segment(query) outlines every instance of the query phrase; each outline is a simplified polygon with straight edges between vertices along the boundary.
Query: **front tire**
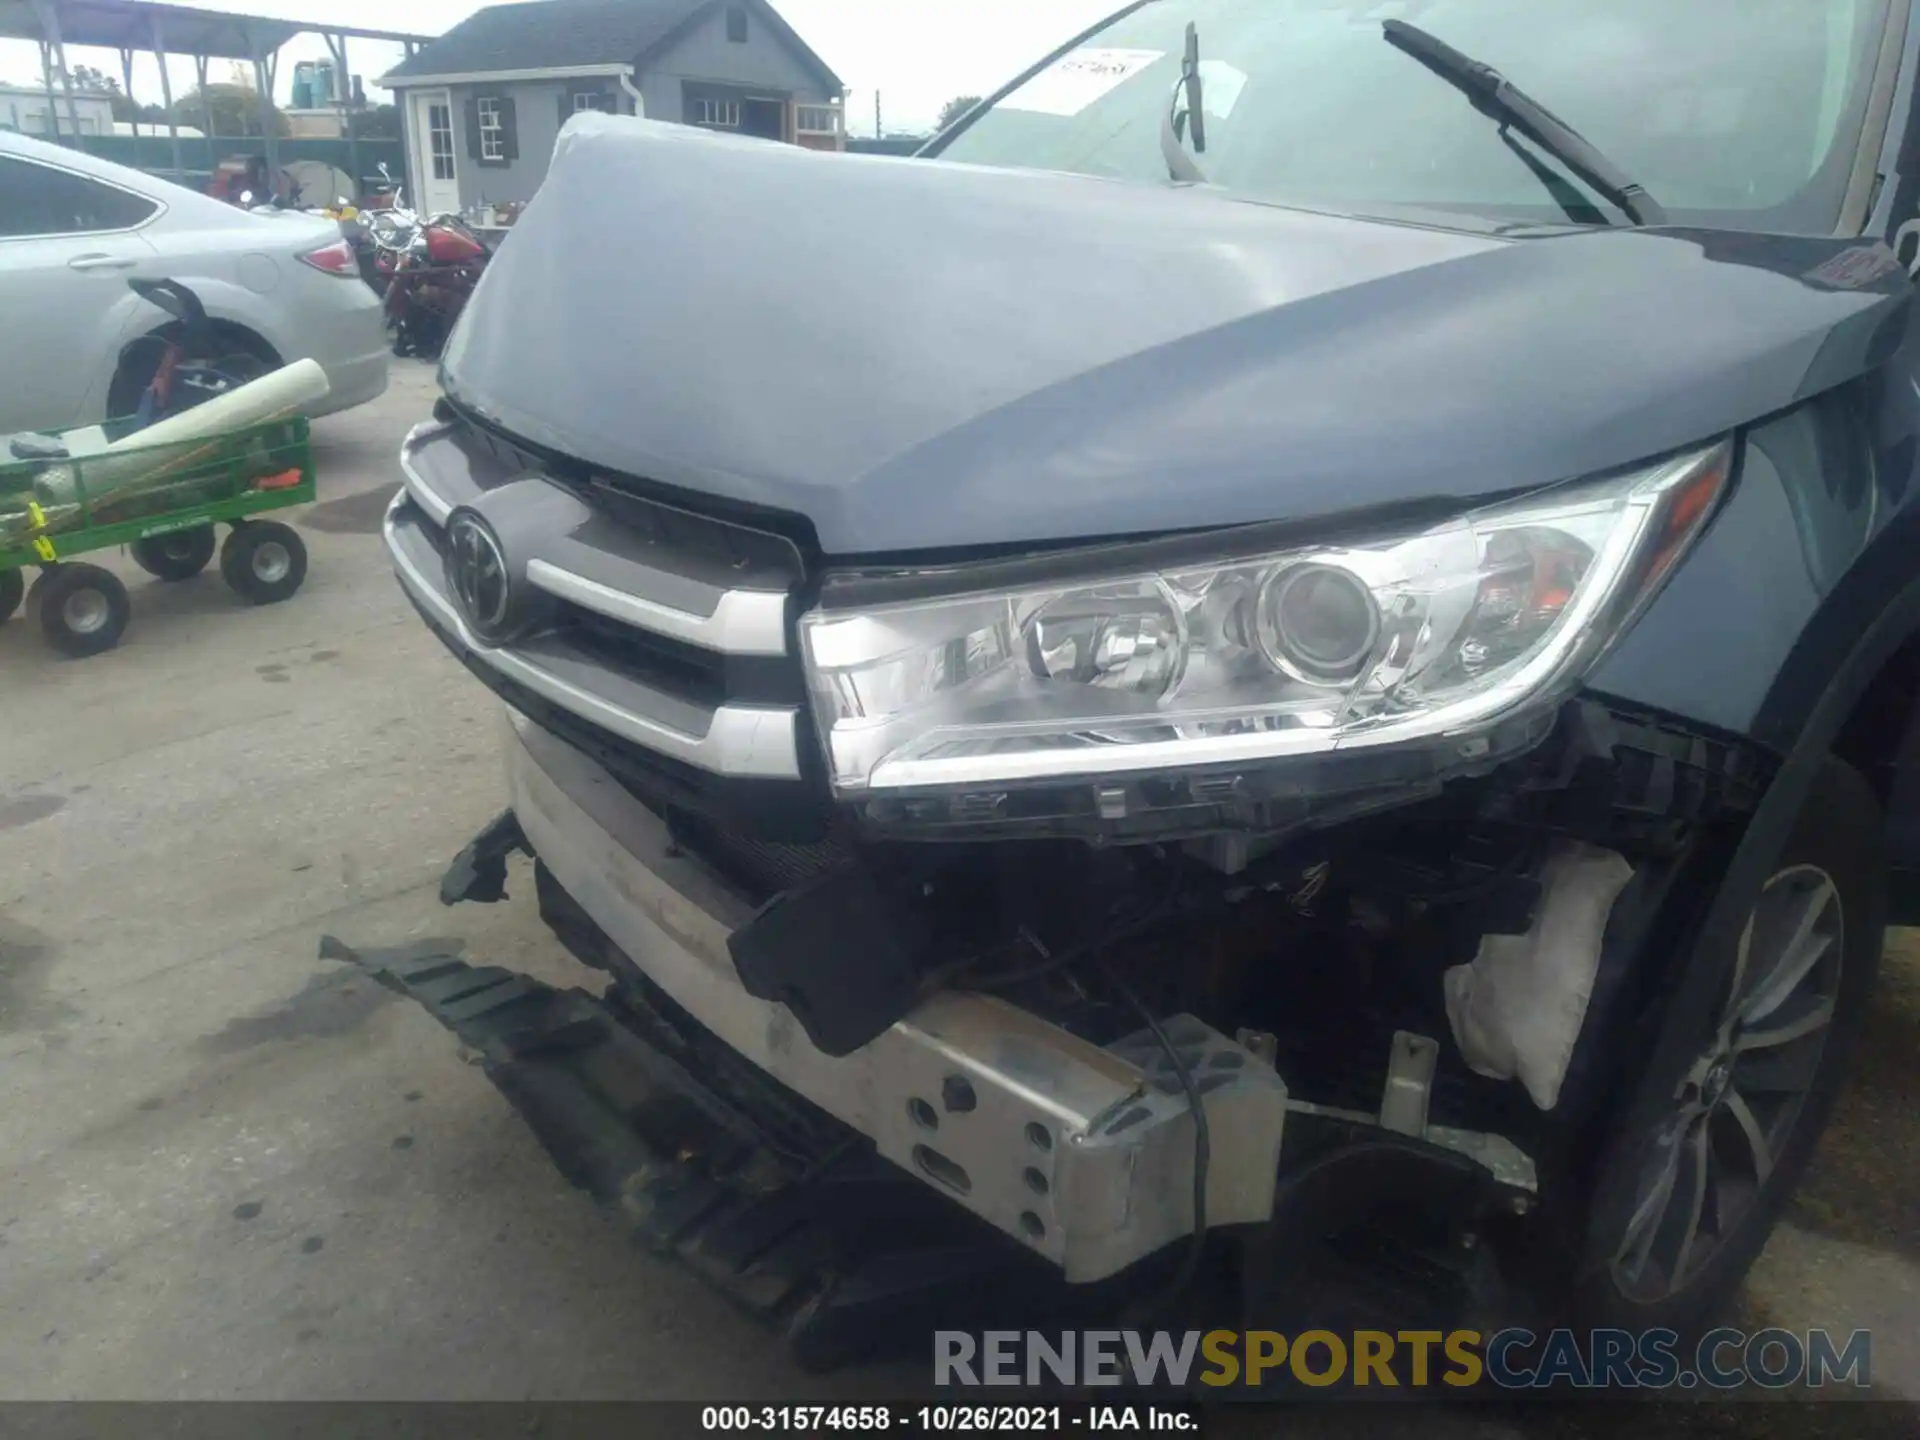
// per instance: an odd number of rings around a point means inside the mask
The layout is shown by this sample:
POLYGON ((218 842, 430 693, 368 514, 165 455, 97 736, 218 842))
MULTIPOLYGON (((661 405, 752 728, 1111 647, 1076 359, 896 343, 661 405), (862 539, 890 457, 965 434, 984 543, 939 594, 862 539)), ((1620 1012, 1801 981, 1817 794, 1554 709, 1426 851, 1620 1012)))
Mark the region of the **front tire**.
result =
MULTIPOLYGON (((1642 1134, 1619 1128, 1604 1147, 1591 1195, 1586 1271, 1575 1293, 1582 1319, 1597 1325, 1697 1334, 1726 1308, 1800 1182, 1846 1077, 1877 976, 1885 921, 1883 824, 1877 799, 1858 771, 1831 757, 1824 761, 1800 816, 1751 907, 1734 955, 1726 959, 1716 1006, 1682 1055, 1655 1055, 1643 1074, 1671 1073, 1667 1059, 1684 1061, 1685 1075, 1673 1093, 1660 1096, 1661 1118, 1642 1134)), ((1620 1114, 1634 1114, 1645 1095, 1628 1096, 1620 1114)))
POLYGON ((26 583, 20 570, 12 569, 0 573, 0 625, 12 617, 20 607, 26 593, 26 583))
POLYGON ((308 560, 305 545, 293 528, 276 522, 254 521, 235 526, 221 550, 221 572, 229 587, 256 606, 281 602, 298 592, 306 576, 308 560))
POLYGON ((143 538, 130 546, 133 559, 145 571, 163 581, 178 582, 197 576, 211 562, 217 547, 215 532, 210 525, 143 538))
POLYGON ((108 570, 88 564, 63 564, 44 575, 37 589, 41 624, 50 644, 65 654, 78 658, 100 654, 118 644, 131 617, 131 604, 124 584, 108 570))

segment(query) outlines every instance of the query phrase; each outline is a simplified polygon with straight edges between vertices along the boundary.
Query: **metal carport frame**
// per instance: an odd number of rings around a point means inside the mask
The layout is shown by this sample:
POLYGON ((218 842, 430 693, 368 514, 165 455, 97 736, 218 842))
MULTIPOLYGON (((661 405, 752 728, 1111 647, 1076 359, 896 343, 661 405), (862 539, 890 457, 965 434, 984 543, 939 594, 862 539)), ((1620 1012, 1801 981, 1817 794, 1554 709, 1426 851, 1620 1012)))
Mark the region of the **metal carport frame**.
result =
MULTIPOLYGON (((0 38, 34 41, 41 49, 53 140, 61 139, 53 75, 59 73, 76 146, 81 135, 64 48, 67 43, 119 50, 129 98, 134 54, 147 51, 158 59, 176 180, 184 180, 184 167, 166 59, 170 54, 193 57, 204 101, 209 60, 216 58, 248 61, 253 65, 269 169, 279 171, 278 140, 272 122, 272 101, 279 51, 289 40, 306 33, 321 34, 343 77, 352 75, 347 58, 348 41, 353 38, 403 43, 409 55, 435 37, 410 33, 313 24, 138 0, 0 0, 0 38)), ((358 139, 350 122, 345 126, 355 180, 359 178, 358 139)), ((214 127, 208 106, 207 131, 212 139, 214 127)))

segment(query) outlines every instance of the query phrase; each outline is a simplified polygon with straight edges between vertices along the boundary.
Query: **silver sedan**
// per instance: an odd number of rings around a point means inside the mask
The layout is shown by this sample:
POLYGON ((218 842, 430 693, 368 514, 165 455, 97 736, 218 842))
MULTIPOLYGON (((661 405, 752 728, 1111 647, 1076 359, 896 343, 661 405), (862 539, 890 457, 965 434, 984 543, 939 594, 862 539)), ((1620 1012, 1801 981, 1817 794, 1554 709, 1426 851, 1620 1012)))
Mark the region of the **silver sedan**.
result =
POLYGON ((309 413, 329 413, 366 402, 386 390, 389 360, 380 302, 365 283, 335 221, 300 213, 252 214, 132 169, 15 134, 0 132, 0 431, 60 430, 130 412, 153 369, 155 346, 135 342, 165 329, 169 317, 127 288, 129 278, 175 279, 188 285, 204 302, 222 345, 271 367, 310 356, 326 370, 332 389, 309 413))

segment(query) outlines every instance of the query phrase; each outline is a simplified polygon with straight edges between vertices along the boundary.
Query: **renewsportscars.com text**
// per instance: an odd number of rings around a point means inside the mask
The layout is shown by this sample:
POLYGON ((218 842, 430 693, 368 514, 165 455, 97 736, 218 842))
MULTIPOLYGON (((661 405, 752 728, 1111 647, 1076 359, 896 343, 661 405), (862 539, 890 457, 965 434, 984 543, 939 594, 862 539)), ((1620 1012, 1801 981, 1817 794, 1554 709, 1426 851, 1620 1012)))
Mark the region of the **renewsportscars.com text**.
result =
POLYGON ((1685 1348, 1674 1330, 1501 1330, 1488 1335, 1469 1330, 1334 1331, 1228 1331, 936 1332, 933 1379, 939 1386, 1096 1386, 1247 1387, 1291 1383, 1319 1388, 1588 1389, 1659 1390, 1871 1386, 1871 1332, 1721 1329, 1685 1348))

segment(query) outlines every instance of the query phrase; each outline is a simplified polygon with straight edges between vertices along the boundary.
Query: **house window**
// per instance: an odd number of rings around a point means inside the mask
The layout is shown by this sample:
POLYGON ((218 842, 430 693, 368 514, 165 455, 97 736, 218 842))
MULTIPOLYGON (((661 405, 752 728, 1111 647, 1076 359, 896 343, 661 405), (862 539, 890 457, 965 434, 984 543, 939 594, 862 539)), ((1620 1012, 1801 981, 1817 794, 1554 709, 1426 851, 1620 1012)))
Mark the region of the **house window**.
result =
POLYGON ((741 110, 739 101, 702 97, 694 101, 693 123, 713 128, 728 129, 738 129, 741 122, 741 110))
POLYGON ((450 181, 456 178, 453 122, 451 105, 445 104, 429 104, 428 109, 428 126, 433 176, 436 181, 450 181))
POLYGON ((839 131, 837 111, 829 106, 799 105, 795 109, 796 121, 796 133, 803 134, 837 135, 839 131))
POLYGON ((726 16, 727 40, 733 43, 746 43, 748 39, 748 19, 746 7, 736 5, 728 7, 726 16))
POLYGON ((572 109, 575 114, 592 110, 602 110, 607 108, 605 95, 598 91, 579 91, 572 94, 572 109))
POLYGON ((501 102, 496 98, 482 98, 478 103, 481 160, 491 162, 504 162, 506 158, 505 130, 501 109, 501 102))

